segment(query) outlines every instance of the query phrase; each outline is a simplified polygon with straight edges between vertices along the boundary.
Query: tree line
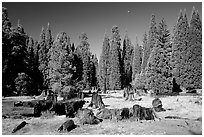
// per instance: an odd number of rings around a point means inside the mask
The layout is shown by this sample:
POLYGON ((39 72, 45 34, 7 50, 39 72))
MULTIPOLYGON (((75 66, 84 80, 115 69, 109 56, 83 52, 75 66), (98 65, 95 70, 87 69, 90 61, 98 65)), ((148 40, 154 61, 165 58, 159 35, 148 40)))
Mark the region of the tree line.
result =
POLYGON ((197 12, 193 6, 190 22, 187 18, 185 9, 184 12, 180 11, 178 19, 173 29, 173 34, 171 34, 169 29, 164 18, 163 17, 157 26, 155 14, 152 14, 150 22, 150 26, 148 32, 143 35, 142 45, 138 45, 138 40, 136 35, 135 43, 133 44, 128 36, 127 31, 124 38, 123 43, 123 47, 121 47, 121 38, 119 32, 119 28, 115 25, 111 30, 111 35, 110 39, 106 32, 104 36, 104 41, 102 47, 102 52, 100 57, 99 68, 99 86, 104 90, 115 90, 123 88, 132 85, 135 89, 139 89, 152 90, 153 92, 158 94, 163 93, 171 93, 173 85, 173 79, 175 79, 176 83, 188 89, 195 89, 202 88, 202 23, 198 11, 197 12))
POLYGON ((43 27, 38 41, 35 40, 25 32, 23 27, 18 20, 17 26, 13 26, 9 20, 7 8, 2 7, 2 73, 2 91, 3 96, 14 95, 35 95, 39 94, 44 90, 51 90, 55 92, 66 91, 71 87, 75 87, 83 89, 89 89, 94 86, 98 86, 97 75, 98 61, 97 57, 90 52, 90 45, 88 41, 87 33, 82 33, 79 37, 80 43, 76 47, 75 44, 71 42, 70 37, 64 32, 60 32, 54 40, 49 22, 46 29, 43 27))
POLYGON ((145 89, 152 90, 156 93, 172 92, 172 82, 174 78, 178 84, 188 89, 198 88, 202 88, 202 24, 198 12, 193 8, 190 21, 188 21, 186 13, 181 11, 177 21, 173 29, 173 34, 171 35, 164 18, 157 25, 155 15, 151 16, 149 31, 143 35, 142 45, 139 45, 137 35, 133 45, 126 31, 123 43, 118 26, 112 26, 110 38, 105 31, 104 40, 102 44, 102 51, 99 62, 96 56, 91 53, 87 33, 82 33, 79 37, 80 43, 76 46, 71 41, 70 37, 64 32, 60 32, 54 40, 50 25, 49 22, 45 30, 43 26, 38 42, 25 32, 19 20, 17 26, 13 26, 9 20, 7 9, 2 6, 2 93, 4 96, 13 95, 35 95, 39 94, 44 90, 51 90, 55 92, 66 91, 72 86, 83 89, 89 89, 92 87, 100 87, 101 91, 122 89, 131 84, 137 89, 145 89))

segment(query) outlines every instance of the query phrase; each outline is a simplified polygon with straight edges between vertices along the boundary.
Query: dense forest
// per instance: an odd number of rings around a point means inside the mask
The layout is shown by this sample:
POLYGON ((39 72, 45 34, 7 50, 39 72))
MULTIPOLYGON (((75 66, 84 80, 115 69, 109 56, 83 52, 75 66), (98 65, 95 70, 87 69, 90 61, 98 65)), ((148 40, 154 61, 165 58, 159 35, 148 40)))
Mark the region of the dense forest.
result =
POLYGON ((19 20, 17 25, 13 26, 9 20, 7 8, 2 7, 2 91, 3 96, 18 95, 38 95, 44 90, 51 90, 54 92, 68 91, 70 87, 85 89, 89 90, 93 87, 100 87, 101 91, 112 90, 120 90, 132 84, 134 89, 142 89, 151 90, 155 93, 168 93, 172 92, 173 78, 179 86, 180 85, 187 89, 202 89, 202 23, 198 12, 193 7, 190 20, 187 19, 186 11, 180 11, 179 16, 171 34, 166 22, 164 18, 157 24, 155 15, 151 15, 150 25, 143 37, 142 44, 139 45, 137 36, 133 45, 126 31, 123 41, 120 35, 120 31, 118 26, 113 26, 111 30, 111 37, 105 31, 102 47, 102 52, 99 60, 90 50, 90 46, 87 34, 83 32, 79 37, 80 44, 76 45, 65 32, 60 32, 55 39, 52 35, 52 31, 49 22, 46 29, 42 27, 42 29, 39 40, 35 40, 25 32, 19 20))

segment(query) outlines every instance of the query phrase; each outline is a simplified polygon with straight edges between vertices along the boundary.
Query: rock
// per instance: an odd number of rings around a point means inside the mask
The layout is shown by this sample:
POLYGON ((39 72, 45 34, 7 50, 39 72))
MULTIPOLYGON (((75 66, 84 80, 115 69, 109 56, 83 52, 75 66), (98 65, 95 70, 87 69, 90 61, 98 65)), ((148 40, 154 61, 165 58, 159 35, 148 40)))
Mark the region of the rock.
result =
POLYGON ((58 132, 63 131, 68 131, 68 132, 76 128, 78 126, 75 125, 73 120, 68 120, 62 124, 58 129, 58 132))

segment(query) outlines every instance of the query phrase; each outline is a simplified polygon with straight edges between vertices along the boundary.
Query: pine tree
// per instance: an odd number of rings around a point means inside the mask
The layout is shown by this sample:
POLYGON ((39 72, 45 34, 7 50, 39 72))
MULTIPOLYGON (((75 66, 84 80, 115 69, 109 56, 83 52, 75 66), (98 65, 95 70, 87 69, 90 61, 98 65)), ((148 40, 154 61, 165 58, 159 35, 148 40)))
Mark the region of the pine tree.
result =
POLYGON ((121 46, 120 42, 121 40, 118 27, 117 26, 113 26, 111 33, 112 32, 111 42, 110 53, 110 89, 114 89, 113 90, 117 89, 121 89, 121 76, 120 69, 121 71, 120 64, 120 44, 121 46))
POLYGON ((142 49, 140 45, 139 47, 137 36, 136 37, 136 42, 134 48, 133 60, 132 71, 133 69, 132 74, 132 80, 136 79, 135 78, 135 75, 138 74, 140 74, 141 70, 142 58, 142 49))
POLYGON ((157 42, 155 46, 154 46, 149 59, 146 70, 146 75, 147 81, 146 85, 148 89, 152 89, 156 94, 161 93, 171 92, 172 90, 172 76, 171 59, 171 51, 172 53, 170 39, 170 34, 165 21, 166 20, 162 19, 158 27, 158 33, 157 42))
POLYGON ((49 52, 50 56, 49 67, 49 72, 50 86, 54 92, 57 92, 55 86, 57 85, 59 89, 60 89, 63 91, 65 90, 67 86, 73 85, 73 75, 75 72, 76 68, 73 64, 73 62, 74 58, 73 58, 72 54, 69 53, 68 45, 70 45, 70 39, 65 32, 62 32, 58 34, 55 40, 54 44, 51 48, 49 52))
POLYGON ((2 7, 2 31, 5 33, 9 32, 11 28, 11 22, 9 21, 7 9, 8 8, 2 7))
POLYGON ((109 67, 110 69, 109 65, 110 67, 109 60, 110 60, 109 55, 110 49, 110 45, 109 40, 110 42, 108 35, 105 33, 103 44, 102 51, 100 58, 99 65, 99 85, 101 89, 102 89, 105 93, 108 88, 109 90, 109 83, 110 85, 109 78, 109 67))
POLYGON ((34 65, 35 60, 34 49, 34 41, 32 37, 30 36, 27 43, 27 55, 28 53, 27 57, 28 65, 28 69, 30 69, 30 71, 34 71, 34 67, 35 63, 34 65))
MULTIPOLYGON (((148 41, 146 46, 146 43, 142 43, 145 45, 143 45, 144 49, 143 62, 142 69, 144 74, 144 71, 146 67, 150 54, 152 50, 156 43, 157 32, 156 23, 156 19, 154 14, 152 14, 150 24, 150 26, 148 34, 148 41)), ((146 39, 145 37, 147 36, 144 36, 144 40, 146 39)))
POLYGON ((46 54, 46 50, 45 35, 45 31, 43 26, 42 29, 40 36, 39 43, 38 41, 39 47, 38 53, 39 57, 39 69, 43 76, 43 88, 46 89, 47 87, 46 82, 47 84, 46 77, 47 79, 46 70, 47 65, 46 67, 47 61, 46 54))
POLYGON ((198 88, 202 89, 202 24, 198 11, 195 10, 195 8, 193 8, 190 23, 189 34, 187 48, 185 56, 185 63, 186 61, 185 69, 184 78, 183 76, 184 86, 188 89, 198 89, 198 88))
POLYGON ((12 49, 10 36, 9 33, 11 30, 11 24, 9 20, 8 13, 6 8, 2 7, 2 94, 4 95, 9 94, 9 92, 13 90, 11 88, 12 82, 11 82, 12 80, 8 78, 9 74, 11 68, 9 67, 11 55, 11 49, 12 49))
POLYGON ((47 30, 45 31, 43 26, 42 29, 40 36, 39 45, 39 49, 38 53, 39 57, 39 69, 43 75, 43 88, 46 89, 47 89, 49 84, 49 80, 48 76, 49 74, 49 70, 48 65, 50 57, 49 53, 48 53, 53 44, 53 40, 50 27, 49 22, 47 28, 47 30))
POLYGON ((128 36, 127 31, 124 39, 122 56, 123 60, 122 59, 123 63, 123 81, 124 87, 125 87, 130 84, 130 83, 132 80, 132 55, 133 51, 131 46, 131 42, 128 36))
POLYGON ((97 85, 98 81, 97 82, 98 75, 97 77, 98 71, 98 60, 96 56, 97 55, 93 55, 91 56, 90 65, 90 79, 91 87, 97 87, 98 83, 97 85))
POLYGON ((89 49, 90 45, 88 42, 88 39, 87 34, 83 32, 79 37, 80 43, 77 48, 79 55, 83 63, 83 75, 82 77, 85 89, 89 89, 91 88, 90 77, 90 55, 91 57, 90 48, 89 49))
POLYGON ((185 13, 183 17, 182 11, 180 11, 179 17, 176 25, 174 29, 174 32, 172 42, 172 60, 173 72, 173 76, 176 80, 176 83, 185 87, 184 78, 186 71, 185 73, 186 66, 185 59, 188 43, 188 35, 189 27, 187 17, 185 13))
POLYGON ((147 35, 145 31, 145 34, 143 36, 142 46, 143 48, 142 57, 141 72, 144 73, 145 71, 146 66, 148 59, 148 55, 147 55, 149 48, 147 40, 147 35))

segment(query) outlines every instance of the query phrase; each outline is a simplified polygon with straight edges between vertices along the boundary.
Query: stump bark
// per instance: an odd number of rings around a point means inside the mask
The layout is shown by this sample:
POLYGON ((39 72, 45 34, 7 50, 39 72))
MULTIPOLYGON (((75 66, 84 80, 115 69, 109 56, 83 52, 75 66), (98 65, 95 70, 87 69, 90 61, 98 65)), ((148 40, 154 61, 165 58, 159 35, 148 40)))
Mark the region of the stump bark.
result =
POLYGON ((132 89, 130 85, 128 86, 125 88, 124 87, 124 92, 123 97, 126 99, 124 100, 133 101, 134 99, 134 94, 133 90, 130 89, 132 89))
POLYGON ((93 93, 92 95, 91 104, 90 102, 89 107, 98 108, 104 108, 105 106, 102 100, 102 99, 101 95, 98 95, 98 93, 93 93))

